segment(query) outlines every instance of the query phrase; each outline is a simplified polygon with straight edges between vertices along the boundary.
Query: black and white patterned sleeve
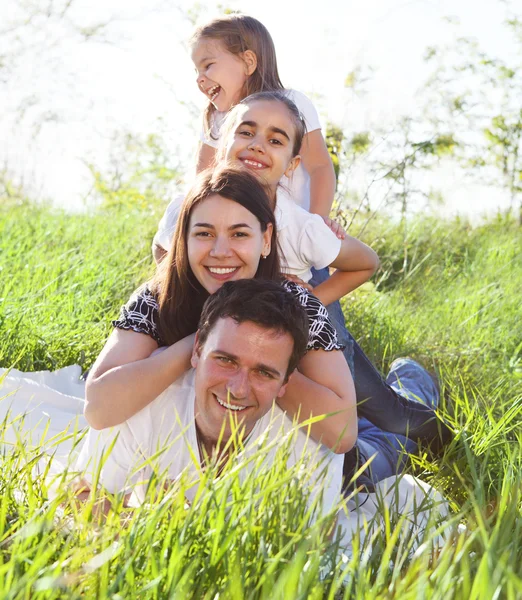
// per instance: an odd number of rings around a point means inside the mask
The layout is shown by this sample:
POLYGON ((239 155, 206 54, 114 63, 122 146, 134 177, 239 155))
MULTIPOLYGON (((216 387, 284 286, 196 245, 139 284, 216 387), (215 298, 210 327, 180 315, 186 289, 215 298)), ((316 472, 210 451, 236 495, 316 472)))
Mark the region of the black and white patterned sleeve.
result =
POLYGON ((283 286, 288 291, 296 296, 301 304, 305 309, 308 317, 309 327, 309 334, 307 350, 323 350, 327 351, 338 350, 343 350, 344 346, 338 342, 336 329, 331 322, 326 308, 316 297, 309 293, 306 289, 291 281, 285 280, 283 286))
POLYGON ((158 325, 159 317, 159 305, 156 297, 146 286, 136 291, 125 305, 121 307, 119 318, 111 322, 113 326, 121 329, 130 330, 149 335, 157 342, 159 346, 163 346, 164 344, 159 335, 158 325))

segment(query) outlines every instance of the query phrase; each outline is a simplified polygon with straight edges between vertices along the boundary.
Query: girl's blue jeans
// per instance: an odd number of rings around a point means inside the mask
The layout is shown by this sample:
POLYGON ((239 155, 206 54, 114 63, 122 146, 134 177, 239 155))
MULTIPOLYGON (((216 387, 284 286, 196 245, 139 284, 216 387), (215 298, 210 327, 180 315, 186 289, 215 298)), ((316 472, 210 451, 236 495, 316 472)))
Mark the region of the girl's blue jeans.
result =
MULTIPOLYGON (((355 471, 371 459, 369 465, 354 483, 371 489, 376 482, 401 472, 407 464, 407 455, 417 452, 417 440, 440 446, 450 439, 452 433, 436 416, 433 409, 438 406, 440 395, 438 388, 429 374, 423 367, 410 358, 395 360, 385 380, 367 357, 346 328, 344 317, 340 304, 336 302, 327 307, 331 319, 337 331, 339 342, 345 345, 344 354, 353 376, 356 392, 359 434, 355 447, 345 455, 345 483, 349 485, 355 471)), ((317 271, 313 268, 311 285, 315 286, 329 278, 328 269, 317 271)))

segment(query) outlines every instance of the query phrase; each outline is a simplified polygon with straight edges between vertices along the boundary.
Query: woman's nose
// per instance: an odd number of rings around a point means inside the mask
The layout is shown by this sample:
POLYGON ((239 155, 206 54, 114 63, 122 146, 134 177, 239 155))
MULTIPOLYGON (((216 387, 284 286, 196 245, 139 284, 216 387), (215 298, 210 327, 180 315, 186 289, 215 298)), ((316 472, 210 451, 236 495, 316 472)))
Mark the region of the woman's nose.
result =
POLYGON ((217 236, 211 250, 211 256, 218 257, 222 257, 227 256, 231 254, 231 250, 229 242, 226 236, 217 236))

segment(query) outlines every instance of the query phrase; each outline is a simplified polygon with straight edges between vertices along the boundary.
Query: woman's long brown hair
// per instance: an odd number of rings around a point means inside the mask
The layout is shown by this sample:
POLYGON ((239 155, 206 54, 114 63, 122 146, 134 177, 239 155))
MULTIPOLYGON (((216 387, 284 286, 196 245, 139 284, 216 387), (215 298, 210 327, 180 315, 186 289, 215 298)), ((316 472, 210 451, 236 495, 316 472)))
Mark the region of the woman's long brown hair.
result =
MULTIPOLYGON (((190 40, 191 46, 195 45, 202 39, 210 39, 222 42, 227 51, 238 56, 250 49, 257 56, 257 69, 247 79, 240 94, 240 99, 261 91, 283 90, 284 88, 279 76, 275 48, 272 38, 264 25, 255 18, 240 14, 232 14, 217 18, 196 29, 190 40)), ((207 133, 212 139, 219 139, 212 133, 212 116, 217 111, 210 101, 204 113, 204 122, 207 133)))
POLYGON ((268 224, 272 224, 271 249, 270 254, 260 261, 255 277, 277 281, 281 280, 277 243, 276 223, 267 192, 258 179, 243 168, 226 165, 221 167, 209 169, 201 173, 183 202, 177 223, 171 247, 167 255, 160 264, 157 272, 150 284, 151 290, 157 294, 159 301, 159 335, 166 344, 170 345, 196 331, 203 304, 209 295, 194 276, 188 260, 187 242, 190 219, 193 209, 211 195, 216 194, 238 203, 254 215, 258 220, 263 233, 267 230, 268 224))

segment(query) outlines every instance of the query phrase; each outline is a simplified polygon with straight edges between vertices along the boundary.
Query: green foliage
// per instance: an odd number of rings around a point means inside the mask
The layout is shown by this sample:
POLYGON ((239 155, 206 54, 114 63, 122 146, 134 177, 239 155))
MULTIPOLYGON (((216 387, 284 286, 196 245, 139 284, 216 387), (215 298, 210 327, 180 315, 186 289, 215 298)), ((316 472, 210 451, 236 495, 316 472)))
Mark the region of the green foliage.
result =
POLYGON ((126 301, 131 291, 152 273, 151 239, 160 216, 160 211, 142 211, 140 205, 132 207, 130 199, 126 196, 123 202, 108 209, 101 208, 93 214, 69 214, 26 202, 18 203, 5 202, 0 217, 0 322, 2 337, 0 348, 0 364, 5 367, 14 364, 21 370, 53 369, 69 364, 79 363, 84 367, 90 366, 110 328, 110 318, 116 318, 120 305, 126 301))
POLYGON ((164 205, 171 199, 176 186, 181 178, 181 171, 178 162, 172 162, 172 157, 161 137, 155 133, 145 136, 126 134, 121 138, 116 140, 115 149, 116 156, 113 160, 112 165, 101 171, 93 164, 87 165, 94 180, 94 194, 101 199, 103 207, 124 207, 145 210, 156 210, 160 206, 164 205))
POLYGON ((328 121, 326 128, 325 137, 327 148, 333 163, 336 179, 336 184, 338 181, 340 170, 340 159, 342 151, 342 146, 344 138, 344 133, 339 127, 328 121))

